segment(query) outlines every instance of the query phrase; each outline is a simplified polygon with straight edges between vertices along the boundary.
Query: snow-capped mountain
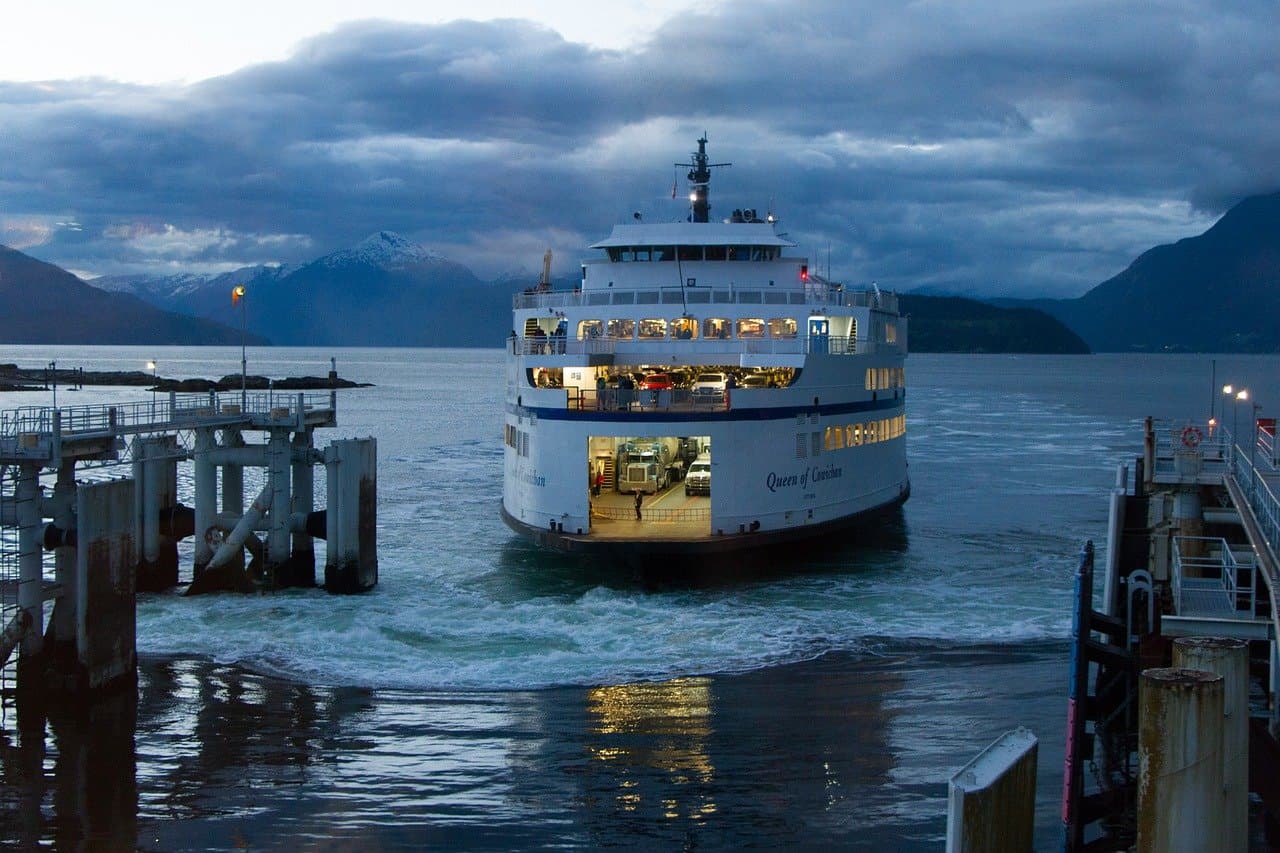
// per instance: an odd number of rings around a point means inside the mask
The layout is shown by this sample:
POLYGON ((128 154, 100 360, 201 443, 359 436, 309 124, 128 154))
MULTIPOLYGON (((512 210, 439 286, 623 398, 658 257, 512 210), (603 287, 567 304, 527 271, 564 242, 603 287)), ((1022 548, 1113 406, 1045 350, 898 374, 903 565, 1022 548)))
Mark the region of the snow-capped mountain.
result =
POLYGON ((413 242, 394 232, 380 231, 371 235, 352 248, 341 250, 321 258, 318 262, 331 267, 363 265, 393 269, 421 263, 447 260, 443 255, 413 242))
POLYGON ((111 276, 90 282, 99 288, 128 292, 158 307, 233 324, 242 320, 248 328, 281 345, 500 347, 510 324, 511 295, 530 281, 487 283, 479 280, 468 268, 393 232, 381 230, 355 245, 296 267, 252 267, 212 277, 186 273, 163 277, 111 276), (243 283, 247 294, 240 308, 231 307, 230 290, 243 283))

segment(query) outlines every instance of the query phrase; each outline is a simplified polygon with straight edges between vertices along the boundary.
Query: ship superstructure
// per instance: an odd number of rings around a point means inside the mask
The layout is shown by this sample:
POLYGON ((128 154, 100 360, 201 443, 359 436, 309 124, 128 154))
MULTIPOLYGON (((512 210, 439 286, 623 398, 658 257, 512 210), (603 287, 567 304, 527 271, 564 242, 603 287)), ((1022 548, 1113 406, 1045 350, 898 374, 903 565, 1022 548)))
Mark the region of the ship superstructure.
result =
POLYGON ((506 380, 504 520, 516 530, 561 550, 605 552, 636 560, 652 554, 691 556, 726 552, 835 532, 868 513, 901 503, 909 493, 905 445, 905 391, 906 323, 891 292, 851 290, 817 275, 778 230, 774 215, 740 207, 722 221, 710 221, 711 169, 704 135, 688 166, 691 209, 684 222, 617 224, 609 236, 591 246, 601 255, 582 264, 581 286, 557 292, 544 280, 515 298, 506 380))

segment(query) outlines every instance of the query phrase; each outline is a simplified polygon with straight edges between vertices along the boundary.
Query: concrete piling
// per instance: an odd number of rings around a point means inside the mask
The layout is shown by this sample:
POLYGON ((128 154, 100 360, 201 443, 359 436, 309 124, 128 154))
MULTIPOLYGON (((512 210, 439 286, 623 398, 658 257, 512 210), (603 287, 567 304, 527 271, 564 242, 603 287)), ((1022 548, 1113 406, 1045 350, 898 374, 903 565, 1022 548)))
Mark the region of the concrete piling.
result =
POLYGON ((43 644, 42 532, 41 489, 39 482, 39 466, 24 463, 18 467, 18 475, 15 487, 15 499, 18 528, 19 572, 18 605, 24 616, 27 628, 20 645, 21 658, 32 658, 41 652, 43 644))
POLYGON ((314 540, 306 531, 306 520, 314 510, 314 461, 313 432, 307 428, 293 434, 291 452, 292 466, 291 470, 292 490, 290 509, 292 535, 289 559, 288 585, 308 587, 315 585, 315 563, 314 540))
POLYGON ((77 597, 77 664, 72 675, 76 689, 97 689, 106 687, 118 680, 136 678, 136 594, 134 568, 136 561, 132 512, 134 483, 128 479, 81 485, 77 492, 78 539, 76 575, 77 597))
POLYGON ((1218 842, 1227 836, 1222 798, 1224 682, 1222 676, 1200 670, 1176 668, 1145 669, 1141 677, 1139 695, 1139 765, 1136 849, 1141 853, 1175 853, 1218 849, 1218 842))
POLYGON ((376 438, 337 440, 326 448, 324 455, 327 483, 325 588, 332 592, 353 593, 367 591, 377 584, 376 520, 376 438))
POLYGON ((1248 644, 1243 640, 1212 637, 1175 638, 1173 645, 1173 666, 1181 668, 1206 671, 1222 676, 1224 697, 1223 718, 1223 781, 1221 809, 1224 813, 1224 834, 1217 839, 1216 849, 1222 853, 1244 853, 1248 848, 1248 786, 1249 736, 1248 721, 1249 673, 1248 644))
POLYGON ((163 518, 177 507, 177 465, 180 454, 175 435, 151 435, 135 437, 133 447, 133 476, 135 484, 135 539, 138 551, 137 586, 138 590, 155 591, 167 589, 178 584, 177 540, 172 534, 171 525, 165 524, 163 518))

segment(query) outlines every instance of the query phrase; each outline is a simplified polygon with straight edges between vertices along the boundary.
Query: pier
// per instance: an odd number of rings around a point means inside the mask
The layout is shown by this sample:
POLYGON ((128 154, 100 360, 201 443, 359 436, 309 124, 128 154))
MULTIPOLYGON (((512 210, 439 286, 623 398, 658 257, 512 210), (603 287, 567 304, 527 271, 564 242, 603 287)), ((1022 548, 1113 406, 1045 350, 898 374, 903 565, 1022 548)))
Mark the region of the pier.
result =
POLYGON ((179 543, 190 538, 191 578, 186 594, 227 590, 246 592, 316 586, 314 539, 326 540, 323 586, 332 593, 360 593, 377 585, 375 438, 337 440, 322 449, 315 447, 314 430, 338 426, 336 390, 323 393, 252 392, 177 394, 136 403, 66 407, 26 407, 0 412, 0 668, 18 651, 18 682, 35 676, 47 685, 78 691, 104 687, 135 674, 135 592, 167 590, 179 584, 179 543), (315 467, 323 466, 326 503, 315 507, 315 467), (193 506, 180 503, 179 493, 190 489, 193 506), (46 624, 46 603, 53 606, 46 624))
MULTIPOLYGON (((1118 468, 1109 503, 1108 544, 1095 597, 1095 553, 1091 542, 1082 549, 1076 576, 1064 768, 1063 851, 1205 849, 1242 852, 1248 847, 1249 793, 1258 796, 1258 820, 1271 831, 1280 826, 1280 791, 1274 781, 1280 766, 1280 541, 1280 452, 1273 421, 1257 420, 1239 433, 1208 424, 1145 421, 1142 456, 1118 468)), ((985 804, 980 822, 1020 802, 1026 814, 1024 787, 1018 787, 985 804)), ((952 805, 956 827, 948 845, 960 843, 960 811, 952 805)))

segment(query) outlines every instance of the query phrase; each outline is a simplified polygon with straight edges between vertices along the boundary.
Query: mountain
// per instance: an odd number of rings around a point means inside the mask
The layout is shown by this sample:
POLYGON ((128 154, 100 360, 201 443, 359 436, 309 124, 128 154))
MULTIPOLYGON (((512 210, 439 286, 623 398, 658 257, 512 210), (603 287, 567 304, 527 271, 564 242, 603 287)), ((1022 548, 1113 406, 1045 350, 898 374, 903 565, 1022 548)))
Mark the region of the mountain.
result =
POLYGON ((94 284, 134 293, 156 305, 233 324, 240 319, 230 300, 231 289, 238 284, 246 285, 243 320, 248 328, 280 345, 491 347, 500 346, 510 329, 511 296, 532 280, 485 283, 462 265, 389 231, 381 231, 353 246, 298 267, 252 267, 215 277, 181 276, 162 278, 120 276, 95 280, 94 284))
MULTIPOLYGON (((159 309, 130 294, 110 292, 91 286, 67 271, 0 245, 0 302, 5 310, 0 313, 0 341, 7 343, 74 344, 159 344, 214 345, 239 344, 242 338, 239 330, 213 322, 159 309)), ((262 344, 267 342, 253 335, 247 342, 262 344)))
POLYGON ((245 285, 247 290, 254 289, 288 275, 297 267, 261 265, 243 268, 229 273, 216 274, 181 273, 168 276, 117 275, 97 277, 89 281, 91 285, 111 292, 128 293, 164 310, 208 318, 238 328, 240 324, 239 310, 232 307, 231 290, 238 285, 245 285))
MULTIPOLYGON (((1036 300, 1019 304, 1041 308, 1064 322, 1098 351, 1174 351, 1280 353, 1280 330, 1275 323, 1280 314, 1280 193, 1250 197, 1237 204, 1203 234, 1146 250, 1124 271, 1073 300, 1036 300)), ((994 304, 1011 305, 1012 300, 999 300, 994 304)))
POLYGON ((1042 311, 1032 308, 1002 308, 967 298, 934 296, 912 293, 898 295, 901 313, 909 316, 909 347, 912 352, 1015 353, 1081 354, 1090 352, 1088 344, 1060 322, 1042 311))

